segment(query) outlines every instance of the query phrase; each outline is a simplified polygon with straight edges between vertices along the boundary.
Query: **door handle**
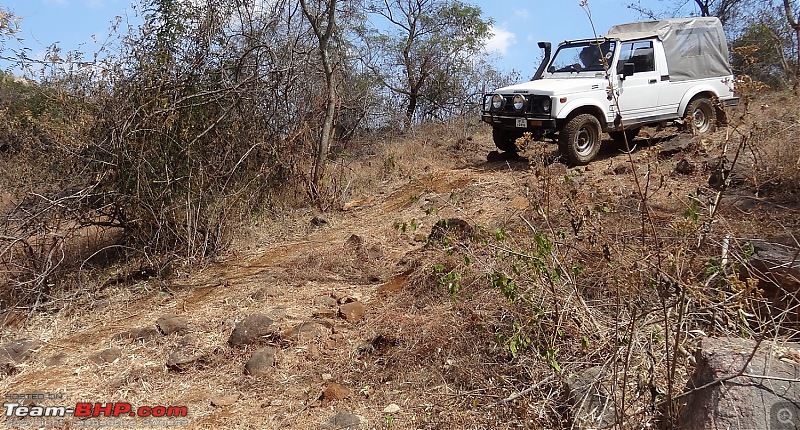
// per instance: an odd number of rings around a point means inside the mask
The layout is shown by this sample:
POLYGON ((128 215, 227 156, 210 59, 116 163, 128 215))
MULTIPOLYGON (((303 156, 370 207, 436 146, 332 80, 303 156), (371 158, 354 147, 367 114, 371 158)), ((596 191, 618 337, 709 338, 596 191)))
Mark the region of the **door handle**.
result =
POLYGON ((655 79, 650 79, 649 82, 649 84, 653 84, 657 83, 657 80, 655 79))

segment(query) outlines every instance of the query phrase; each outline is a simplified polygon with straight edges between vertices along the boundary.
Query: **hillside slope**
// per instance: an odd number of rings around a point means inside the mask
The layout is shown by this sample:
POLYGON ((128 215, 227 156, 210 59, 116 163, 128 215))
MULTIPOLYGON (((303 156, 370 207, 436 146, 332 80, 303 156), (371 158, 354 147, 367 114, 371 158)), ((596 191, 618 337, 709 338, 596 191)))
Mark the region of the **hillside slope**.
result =
MULTIPOLYGON (((707 182, 724 130, 713 141, 665 130, 639 140, 632 171, 628 157, 609 141, 600 159, 587 167, 570 168, 552 159, 551 148, 526 150, 523 158, 488 162, 485 155, 494 148, 484 129, 471 140, 413 141, 392 160, 395 171, 364 186, 337 211, 321 214, 306 209, 263 220, 243 232, 229 253, 199 269, 177 269, 171 278, 101 286, 87 293, 66 294, 51 312, 6 319, 1 340, 36 339, 43 343, 33 356, 0 381, 0 393, 61 393, 65 398, 38 403, 71 405, 77 402, 128 402, 135 406, 188 406, 187 428, 337 428, 335 424, 360 419, 366 428, 525 428, 570 427, 570 413, 564 406, 566 377, 625 350, 609 335, 616 324, 646 322, 649 328, 663 325, 646 314, 628 320, 606 311, 616 296, 609 295, 612 288, 645 288, 624 283, 635 278, 635 259, 644 254, 625 255, 650 226, 686 232, 692 243, 699 228, 686 215, 694 200, 715 197, 707 182), (572 259, 553 264, 573 267, 576 280, 564 295, 558 282, 536 284, 530 276, 524 293, 508 293, 493 277, 512 255, 539 252, 534 244, 543 231, 558 242, 555 253, 572 259), (508 335, 538 312, 543 316, 535 324, 553 341, 537 341, 534 327, 513 346, 508 335), (265 315, 247 331, 252 339, 231 342, 233 328, 253 321, 252 315, 265 315), (266 364, 247 374, 244 369, 254 352, 265 348, 266 364), (639 187, 648 188, 648 222, 644 225, 639 187), (536 287, 565 298, 549 303, 536 287), (439 220, 453 220, 438 234, 430 234, 439 220)), ((738 198, 721 208, 714 234, 735 231, 736 237, 764 237, 770 231, 797 231, 796 208, 762 199, 738 198)), ((665 365, 663 357, 629 367, 631 378, 665 393, 667 381, 651 376, 665 365)), ((629 412, 639 424, 657 419, 643 395, 632 400, 629 412)), ((692 365, 685 355, 672 382, 679 391, 692 365)), ((374 164, 388 165, 384 158, 351 160, 354 169, 374 164)), ((690 271, 703 264, 670 253, 670 257, 690 271)), ((520 292, 528 265, 504 271, 516 277, 520 292)), ((78 425, 52 418, 47 428, 72 428, 78 425)), ((31 419, 7 418, 10 429, 31 419)))

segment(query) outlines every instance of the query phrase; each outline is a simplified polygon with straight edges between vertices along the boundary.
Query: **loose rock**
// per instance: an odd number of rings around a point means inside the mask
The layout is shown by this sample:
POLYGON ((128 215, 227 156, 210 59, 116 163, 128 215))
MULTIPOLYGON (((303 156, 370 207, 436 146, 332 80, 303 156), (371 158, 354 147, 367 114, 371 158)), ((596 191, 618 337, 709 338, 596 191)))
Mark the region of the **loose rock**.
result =
POLYGON ((183 371, 195 365, 203 362, 204 358, 196 353, 193 348, 187 345, 180 348, 172 352, 168 358, 166 363, 167 369, 178 371, 183 371))
POLYGON ((282 332, 281 337, 288 340, 299 342, 305 342, 325 336, 330 335, 330 329, 319 323, 312 321, 306 321, 282 332))
POLYGON ((38 341, 29 339, 20 339, 0 346, 0 376, 15 373, 16 365, 28 360, 42 344, 38 341))
POLYGON ((235 393, 230 395, 224 396, 220 396, 212 397, 210 400, 212 406, 221 407, 233 405, 238 400, 240 396, 238 393, 235 393))
POLYGON ((615 423, 615 413, 613 400, 603 378, 603 368, 598 366, 586 369, 567 378, 568 400, 572 408, 573 422, 573 428, 581 429, 607 428, 615 423))
POLYGON ((247 317, 236 325, 228 341, 229 345, 234 346, 238 346, 249 345, 259 341, 266 336, 272 334, 273 330, 269 327, 274 323, 271 318, 263 314, 255 314, 247 317))
POLYGON ((350 396, 352 392, 349 388, 337 383, 332 383, 327 385, 323 391, 322 396, 323 401, 329 402, 342 400, 350 396))
POLYGON ((320 308, 313 312, 312 315, 314 318, 323 319, 332 319, 336 317, 336 312, 334 309, 328 308, 320 308))
POLYGON ((364 418, 354 414, 344 412, 340 412, 332 417, 320 427, 324 430, 352 430, 364 428, 369 424, 364 418))
POLYGON ((321 217, 317 216, 316 216, 312 218, 311 223, 313 226, 320 227, 328 224, 327 220, 321 217))
POLYGON ((189 318, 185 316, 180 316, 172 314, 166 314, 157 319, 157 324, 163 335, 182 334, 188 332, 189 318))
POLYGON ((157 338, 162 337, 162 333, 157 329, 153 327, 146 327, 142 328, 134 328, 127 331, 122 332, 114 336, 114 340, 119 341, 124 341, 128 340, 148 342, 149 341, 157 338))
POLYGON ((800 412, 800 383, 796 382, 800 371, 800 364, 791 359, 800 356, 800 344, 764 341, 759 345, 756 341, 738 338, 703 338, 696 353, 697 367, 687 385, 687 391, 695 390, 682 409, 680 428, 693 430, 795 428, 794 424, 787 426, 785 422, 778 421, 781 409, 793 415, 791 423, 796 423, 800 412), (770 376, 773 380, 748 376, 735 376, 741 373, 770 376), (714 383, 721 380, 725 383, 714 383))
POLYGON ((685 158, 682 158, 677 164, 675 168, 675 172, 680 174, 687 175, 694 173, 695 169, 695 165, 690 162, 685 158))
POLYGON ((256 351, 248 361, 245 367, 245 373, 254 376, 261 376, 269 373, 274 364, 276 351, 273 347, 266 347, 256 351))
POLYGON ((402 410, 400 406, 394 403, 390 403, 383 411, 384 413, 391 414, 397 413, 401 411, 402 410))
POLYGON ((118 348, 109 348, 111 349, 106 349, 89 357, 89 360, 95 364, 112 363, 121 358, 122 354, 122 350, 118 348))
POLYGON ((355 323, 359 321, 363 316, 366 310, 365 304, 357 301, 352 301, 354 302, 347 303, 340 306, 339 311, 342 317, 347 321, 351 323, 355 323))
POLYGON ((268 286, 262 288, 251 294, 251 299, 258 301, 264 300, 268 298, 273 298, 282 296, 284 293, 284 291, 276 286, 268 286))
POLYGON ((36 340, 28 339, 19 339, 0 346, 0 362, 9 362, 12 364, 17 364, 27 360, 42 346, 42 343, 36 340))

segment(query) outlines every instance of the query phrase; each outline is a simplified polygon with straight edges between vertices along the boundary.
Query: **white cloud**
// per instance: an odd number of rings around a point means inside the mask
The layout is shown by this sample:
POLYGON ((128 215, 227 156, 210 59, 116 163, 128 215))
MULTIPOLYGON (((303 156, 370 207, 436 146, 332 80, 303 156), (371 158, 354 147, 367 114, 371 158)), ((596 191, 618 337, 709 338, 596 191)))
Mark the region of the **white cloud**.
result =
POLYGON ((528 10, 526 9, 522 9, 518 10, 515 10, 514 13, 516 16, 524 20, 526 20, 529 18, 530 14, 528 10))
POLYGON ((491 31, 494 34, 486 44, 485 48, 487 52, 496 53, 501 55, 505 55, 509 47, 515 43, 517 38, 515 34, 501 27, 492 26, 491 31))

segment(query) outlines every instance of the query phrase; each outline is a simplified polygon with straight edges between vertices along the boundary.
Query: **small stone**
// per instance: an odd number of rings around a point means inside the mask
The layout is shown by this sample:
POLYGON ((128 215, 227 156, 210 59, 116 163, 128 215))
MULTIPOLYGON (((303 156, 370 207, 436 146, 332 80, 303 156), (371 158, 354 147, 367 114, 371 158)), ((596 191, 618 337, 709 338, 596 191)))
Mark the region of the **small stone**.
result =
POLYGON ((274 364, 276 351, 273 347, 266 347, 256 351, 248 361, 245 367, 245 373, 254 376, 262 376, 269 373, 274 364))
POLYGON ((144 328, 134 328, 127 331, 122 332, 114 336, 114 340, 119 341, 138 341, 147 342, 153 339, 157 338, 162 337, 162 333, 157 329, 153 327, 146 327, 144 328))
POLYGON ((111 348, 102 351, 89 357, 89 360, 95 364, 112 363, 121 358, 122 354, 122 350, 118 348, 111 348))
POLYGON ((180 316, 172 314, 166 314, 157 319, 157 325, 163 334, 168 336, 176 333, 179 334, 185 334, 188 330, 189 318, 185 316, 180 316))
POLYGON ((333 378, 332 374, 326 373, 325 373, 321 375, 323 381, 329 381, 333 378))
POLYGON ((321 217, 317 216, 316 216, 312 218, 311 223, 313 226, 320 227, 328 224, 327 220, 321 217))
POLYGON ((306 321, 286 330, 282 334, 282 338, 299 342, 304 342, 325 336, 330 335, 330 329, 316 322, 310 321, 306 321))
POLYGON ((269 327, 273 324, 273 320, 264 314, 255 314, 247 317, 236 325, 228 341, 229 345, 234 346, 239 346, 248 345, 259 341, 268 335, 272 334, 273 330, 269 327))
POLYGON ((348 388, 340 384, 336 383, 331 383, 324 388, 322 395, 322 399, 327 402, 343 400, 351 395, 352 391, 348 388))
POLYGON ((51 367, 60 366, 66 363, 68 358, 67 354, 63 352, 60 352, 56 354, 47 358, 44 363, 46 366, 51 367))
POLYGON ((19 339, 0 346, 0 363, 8 363, 13 364, 20 363, 30 358, 36 350, 41 347, 42 343, 36 340, 28 339, 19 339))
POLYGON ((383 411, 384 413, 391 414, 397 413, 401 411, 402 410, 400 406, 396 404, 392 403, 391 402, 383 411))
POLYGON ((323 319, 331 319, 336 317, 336 312, 334 309, 328 308, 320 308, 313 312, 312 315, 314 318, 323 319))
POLYGON ((354 414, 344 412, 340 412, 332 417, 320 427, 324 430, 341 430, 345 429, 350 430, 360 429, 366 427, 369 423, 363 418, 354 414))
POLYGON ((218 396, 210 398, 211 405, 217 407, 221 407, 233 405, 240 397, 239 393, 235 393, 230 395, 224 396, 218 396))
POLYGON ((173 351, 167 359, 166 365, 170 370, 183 371, 196 364, 202 362, 204 358, 196 354, 192 348, 188 346, 183 346, 177 350, 173 351))
POLYGON ((385 254, 381 247, 376 244, 376 245, 371 246, 367 251, 367 257, 372 260, 378 260, 383 258, 385 254))
POLYGON ((312 344, 308 346, 306 358, 309 360, 317 360, 320 356, 320 352, 318 347, 316 344, 312 344))
POLYGON ((687 175, 692 174, 695 170, 695 165, 689 162, 686 158, 682 158, 676 165, 675 172, 680 174, 687 175))
POLYGON ((354 248, 360 248, 365 242, 365 241, 361 236, 354 234, 353 234, 347 239, 346 244, 347 245, 354 248))
POLYGON ((352 302, 341 305, 339 311, 342 317, 347 321, 351 323, 355 323, 359 321, 363 316, 366 310, 365 305, 357 301, 352 302))
POLYGON ((251 299, 258 301, 264 300, 268 298, 273 298, 282 296, 284 293, 284 291, 276 286, 267 286, 269 287, 264 287, 251 294, 251 299))
POLYGON ((332 296, 328 295, 329 296, 319 296, 315 297, 314 301, 314 305, 320 307, 328 307, 333 308, 338 305, 338 300, 332 296))
POLYGON ((622 175, 631 173, 631 167, 627 164, 623 164, 618 166, 613 169, 613 173, 616 175, 622 175))

